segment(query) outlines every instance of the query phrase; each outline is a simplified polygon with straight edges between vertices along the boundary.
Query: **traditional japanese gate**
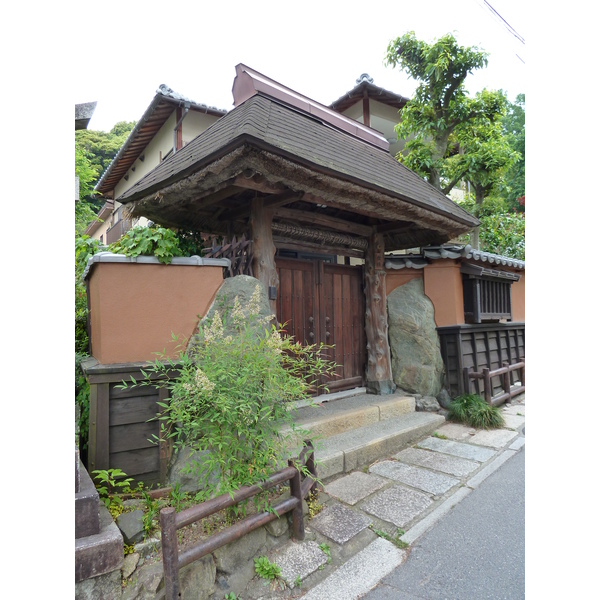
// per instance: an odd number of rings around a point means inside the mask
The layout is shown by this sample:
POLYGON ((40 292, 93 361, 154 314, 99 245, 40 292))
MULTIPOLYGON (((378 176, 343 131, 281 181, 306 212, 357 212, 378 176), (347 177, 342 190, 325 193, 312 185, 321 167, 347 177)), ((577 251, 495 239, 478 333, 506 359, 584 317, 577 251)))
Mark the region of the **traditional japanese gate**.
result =
POLYGON ((276 264, 279 280, 277 303, 277 320, 284 324, 286 333, 303 344, 322 343, 333 346, 328 355, 337 365, 335 376, 324 381, 330 391, 338 391, 364 385, 366 350, 364 319, 364 300, 362 267, 341 265, 324 262, 277 258, 276 264))

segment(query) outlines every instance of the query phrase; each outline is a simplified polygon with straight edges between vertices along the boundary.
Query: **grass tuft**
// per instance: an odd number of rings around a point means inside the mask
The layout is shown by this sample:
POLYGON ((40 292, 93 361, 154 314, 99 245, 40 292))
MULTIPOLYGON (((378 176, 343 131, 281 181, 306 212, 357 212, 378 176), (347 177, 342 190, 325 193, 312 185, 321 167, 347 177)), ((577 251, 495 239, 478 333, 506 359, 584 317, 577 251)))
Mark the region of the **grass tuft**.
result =
POLYGON ((498 408, 487 404, 484 399, 475 394, 464 395, 459 396, 452 401, 449 407, 449 415, 451 419, 479 429, 491 429, 504 427, 505 423, 504 419, 498 408))

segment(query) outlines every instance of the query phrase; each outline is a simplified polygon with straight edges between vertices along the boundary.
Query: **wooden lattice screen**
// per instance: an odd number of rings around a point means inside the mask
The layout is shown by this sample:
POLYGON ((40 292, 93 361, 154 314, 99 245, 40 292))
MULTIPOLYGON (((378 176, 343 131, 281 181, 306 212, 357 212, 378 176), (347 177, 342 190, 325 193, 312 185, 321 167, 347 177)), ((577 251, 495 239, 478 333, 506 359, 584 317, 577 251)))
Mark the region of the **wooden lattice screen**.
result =
POLYGON ((247 240, 245 235, 239 240, 234 236, 230 242, 225 238, 221 238, 213 237, 211 247, 203 250, 204 257, 209 258, 229 258, 231 262, 230 268, 224 268, 224 277, 233 277, 239 275, 245 275, 254 276, 252 266, 253 257, 252 246, 252 240, 247 240))

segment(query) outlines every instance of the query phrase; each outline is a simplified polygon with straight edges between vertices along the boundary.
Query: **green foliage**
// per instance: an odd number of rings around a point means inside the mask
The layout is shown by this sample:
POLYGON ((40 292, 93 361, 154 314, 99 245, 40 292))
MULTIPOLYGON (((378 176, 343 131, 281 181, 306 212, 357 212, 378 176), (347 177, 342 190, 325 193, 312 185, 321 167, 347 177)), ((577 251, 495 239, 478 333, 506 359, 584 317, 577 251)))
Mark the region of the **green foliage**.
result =
MULTIPOLYGON (((198 481, 198 501, 215 494, 232 493, 241 486, 256 484, 281 467, 291 452, 289 445, 307 432, 298 432, 293 420, 294 413, 289 409, 289 401, 308 398, 309 385, 322 373, 331 373, 334 366, 323 359, 324 346, 303 346, 295 343, 279 328, 267 325, 271 318, 259 318, 260 284, 248 304, 242 308, 236 298, 230 314, 222 316, 217 312, 199 328, 198 343, 188 352, 181 352, 176 362, 161 357, 149 367, 140 385, 150 385, 152 374, 160 377, 159 386, 168 388, 170 401, 158 404, 164 411, 157 416, 164 436, 172 439, 176 450, 187 446, 195 453, 189 470, 198 481), (287 423, 291 433, 284 434, 281 430, 287 423), (174 370, 179 370, 179 377, 171 376, 174 370)), ((123 382, 123 388, 131 384, 123 382)))
POLYGON ((142 492, 141 494, 144 501, 145 509, 142 522, 144 533, 144 538, 146 539, 158 525, 157 519, 158 519, 160 508, 160 502, 156 499, 152 499, 148 493, 142 492))
POLYGON ((87 298, 85 285, 81 278, 89 258, 101 250, 103 248, 98 241, 84 235, 75 238, 75 349, 76 353, 83 355, 87 353, 89 345, 87 322, 87 298))
POLYGON ((485 429, 500 428, 504 426, 504 420, 501 413, 498 408, 488 404, 484 399, 475 394, 466 394, 457 397, 451 403, 449 407, 449 415, 451 419, 479 429, 485 429))
POLYGON ((525 180, 525 94, 518 94, 515 102, 509 105, 507 113, 503 119, 502 123, 505 135, 511 148, 520 157, 507 170, 502 183, 501 192, 506 199, 509 207, 519 212, 524 212, 525 180))
POLYGON ((254 559, 255 569, 255 573, 260 577, 269 581, 271 581, 281 576, 281 568, 277 565, 275 563, 271 563, 266 556, 262 556, 254 559))
POLYGON ((397 67, 419 82, 413 98, 406 104, 401 113, 401 121, 396 128, 399 138, 406 140, 404 154, 397 157, 414 171, 427 178, 432 185, 448 193, 456 183, 451 173, 446 173, 446 160, 456 152, 456 146, 451 141, 451 137, 461 127, 468 124, 490 120, 501 114, 506 103, 502 93, 484 90, 473 98, 469 97, 464 86, 464 82, 468 74, 487 65, 487 53, 476 47, 461 47, 450 33, 431 44, 418 40, 413 31, 389 42, 385 61, 388 66, 397 67))
POLYGON ((95 186, 98 180, 110 164, 126 140, 129 134, 135 125, 135 122, 119 122, 108 132, 87 129, 83 130, 79 130, 75 132, 75 143, 76 147, 84 151, 89 160, 91 165, 95 172, 95 176, 91 181, 91 188, 95 186))
POLYGON ((189 501, 190 501, 188 493, 181 491, 179 482, 172 489, 170 495, 171 506, 175 508, 176 512, 179 512, 188 505, 189 501))
POLYGON ((118 492, 123 492, 130 491, 130 484, 134 478, 128 478, 126 474, 122 470, 118 469, 98 470, 91 471, 95 476, 96 486, 100 499, 114 516, 122 511, 122 502, 120 498, 114 494, 118 492))
POLYGON ((326 562, 330 563, 331 561, 331 549, 329 545, 325 543, 321 543, 318 548, 328 557, 328 561, 326 562))
MULTIPOLYGON (((525 261, 525 213, 516 212, 508 207, 507 202, 499 196, 491 196, 485 199, 481 205, 477 205, 473 197, 469 196, 459 204, 466 210, 479 218, 481 224, 479 234, 480 250, 525 261)), ((468 236, 464 236, 463 242, 468 242, 468 236)))
POLYGON ((75 356, 75 401, 79 408, 78 430, 79 432, 79 448, 83 451, 87 450, 89 434, 89 402, 90 390, 89 385, 81 369, 81 362, 87 355, 76 353, 75 356))
POLYGON ((403 529, 398 528, 393 536, 389 534, 384 531, 377 528, 372 524, 368 526, 376 535, 392 543, 397 547, 401 549, 404 549, 408 547, 408 544, 399 538, 405 533, 403 529))
POLYGON ((224 600, 238 600, 238 599, 235 593, 231 592, 226 594, 225 593, 224 600))
POLYGON ((154 225, 146 227, 140 226, 134 227, 116 242, 109 246, 110 251, 116 253, 124 254, 131 257, 144 256, 154 256, 158 258, 161 263, 168 264, 172 261, 173 257, 184 255, 179 245, 177 235, 172 231, 158 225, 154 225))

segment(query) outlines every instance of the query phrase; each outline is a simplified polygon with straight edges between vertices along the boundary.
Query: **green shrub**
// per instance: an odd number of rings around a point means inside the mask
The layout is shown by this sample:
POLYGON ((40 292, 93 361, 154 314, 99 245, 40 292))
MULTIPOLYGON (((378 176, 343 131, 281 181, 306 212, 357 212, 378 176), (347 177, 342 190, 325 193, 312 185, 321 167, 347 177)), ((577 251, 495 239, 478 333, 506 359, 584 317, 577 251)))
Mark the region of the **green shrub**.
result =
MULTIPOLYGON (((324 346, 302 346, 283 334, 281 328, 270 325, 271 316, 260 317, 260 283, 244 308, 236 299, 230 312, 222 318, 217 310, 211 320, 200 325, 196 343, 190 352, 181 352, 177 361, 164 360, 164 354, 143 373, 146 378, 138 384, 145 385, 158 385, 168 389, 170 401, 158 403, 163 412, 157 416, 163 436, 173 439, 175 449, 190 448, 194 454, 189 470, 197 480, 201 491, 195 499, 203 500, 215 494, 232 493, 240 487, 257 483, 284 465, 287 457, 300 449, 290 448, 294 441, 307 434, 296 428, 289 402, 308 398, 309 387, 321 374, 332 372, 334 365, 323 360, 324 346), (289 425, 289 433, 282 434, 283 425, 289 425)), ((132 384, 123 381, 122 388, 132 384)))
POLYGON ((281 575, 281 568, 276 564, 270 562, 266 556, 262 556, 254 559, 255 567, 255 571, 258 576, 269 581, 273 580, 277 578, 281 575))
POLYGON ((451 419, 476 428, 486 429, 499 428, 504 426, 504 420, 498 408, 488 404, 484 399, 475 394, 460 395, 452 401, 449 407, 449 415, 451 419))
POLYGON ((132 257, 143 256, 154 256, 158 258, 161 263, 168 264, 172 261, 173 257, 183 256, 183 252, 179 246, 177 235, 171 230, 155 225, 146 227, 142 226, 134 227, 118 240, 109 246, 109 251, 132 257))

